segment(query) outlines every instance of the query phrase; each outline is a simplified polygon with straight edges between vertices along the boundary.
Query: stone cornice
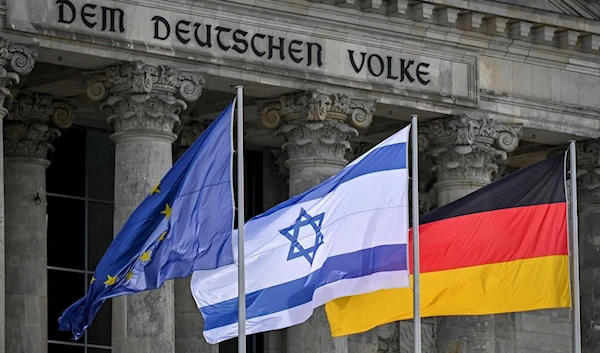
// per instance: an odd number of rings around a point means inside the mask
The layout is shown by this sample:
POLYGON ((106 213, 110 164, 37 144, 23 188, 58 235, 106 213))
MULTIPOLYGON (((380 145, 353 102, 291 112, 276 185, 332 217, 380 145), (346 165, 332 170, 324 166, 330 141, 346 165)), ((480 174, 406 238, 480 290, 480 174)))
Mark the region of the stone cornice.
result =
MULTIPOLYGON (((361 11, 378 13, 383 15, 407 18, 416 22, 423 22, 496 36, 500 36, 523 41, 588 52, 599 53, 600 45, 600 21, 580 18, 569 15, 558 14, 553 12, 523 7, 486 0, 430 0, 417 2, 406 0, 390 0, 388 5, 383 0, 336 0, 337 5, 343 7, 355 7, 355 3, 359 3, 361 11)), ((319 0, 308 0, 312 2, 322 2, 319 0)))

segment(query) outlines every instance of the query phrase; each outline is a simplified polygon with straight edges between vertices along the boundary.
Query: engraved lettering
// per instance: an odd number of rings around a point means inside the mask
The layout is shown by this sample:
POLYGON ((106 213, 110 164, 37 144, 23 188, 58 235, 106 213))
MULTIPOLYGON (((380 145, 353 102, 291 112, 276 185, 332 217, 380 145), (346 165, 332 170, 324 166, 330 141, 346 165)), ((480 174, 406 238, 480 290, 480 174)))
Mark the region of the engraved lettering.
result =
POLYGON ((246 39, 244 37, 249 33, 247 32, 239 29, 233 32, 233 39, 236 44, 233 46, 233 50, 234 50, 239 53, 242 54, 246 52, 248 48, 248 43, 246 39), (239 44, 244 48, 242 48, 237 44, 239 44))
POLYGON ((94 12, 90 13, 86 12, 86 9, 90 8, 88 9, 94 10, 97 6, 98 5, 91 4, 87 4, 82 7, 81 13, 82 21, 86 26, 90 28, 94 28, 96 26, 97 22, 93 22, 93 23, 88 20, 88 17, 93 19, 96 15, 94 12))
POLYGON ((421 76, 426 76, 430 73, 427 71, 421 71, 421 67, 423 67, 427 68, 431 65, 427 63, 420 63, 417 65, 416 74, 417 78, 420 83, 424 85, 426 85, 431 81, 429 80, 423 80, 421 76))
POLYGON ((165 40, 169 37, 170 33, 170 26, 167 20, 164 18, 160 16, 154 16, 151 21, 155 21, 154 24, 154 38, 156 39, 165 40), (165 29, 166 33, 164 36, 160 36, 160 32, 159 23, 162 23, 165 29))
POLYGON ((189 33, 189 30, 181 28, 181 25, 186 26, 185 28, 190 25, 190 21, 180 20, 177 24, 175 29, 175 33, 178 40, 184 44, 187 44, 190 40, 189 38, 185 38, 181 35, 189 33))
POLYGON ((74 5, 68 0, 57 0, 55 4, 59 4, 59 22, 69 24, 73 23, 76 17, 76 9, 74 5), (70 19, 66 19, 65 14, 65 10, 64 5, 68 6, 68 7, 70 11, 70 19))

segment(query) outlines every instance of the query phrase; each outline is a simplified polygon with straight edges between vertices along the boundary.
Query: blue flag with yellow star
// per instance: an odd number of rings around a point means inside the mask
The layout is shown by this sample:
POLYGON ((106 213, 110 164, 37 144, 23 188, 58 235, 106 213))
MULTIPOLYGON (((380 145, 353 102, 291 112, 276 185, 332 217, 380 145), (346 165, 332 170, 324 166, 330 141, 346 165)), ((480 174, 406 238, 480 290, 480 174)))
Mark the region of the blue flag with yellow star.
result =
POLYGON ((232 245, 231 240, 233 228, 234 206, 232 184, 232 165, 233 149, 232 128, 234 103, 231 103, 173 166, 136 209, 125 223, 96 267, 87 295, 65 310, 59 320, 60 330, 72 332, 75 340, 79 338, 89 326, 105 300, 114 297, 159 288, 166 280, 187 277, 194 271, 213 269, 233 263, 232 245))

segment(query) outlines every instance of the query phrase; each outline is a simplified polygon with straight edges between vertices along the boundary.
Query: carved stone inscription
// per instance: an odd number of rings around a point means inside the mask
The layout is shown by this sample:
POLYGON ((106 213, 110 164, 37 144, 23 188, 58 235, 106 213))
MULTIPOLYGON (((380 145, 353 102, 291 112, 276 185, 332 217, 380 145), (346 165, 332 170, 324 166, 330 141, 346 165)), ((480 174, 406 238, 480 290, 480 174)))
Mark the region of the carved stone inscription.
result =
POLYGON ((6 27, 15 30, 65 38, 77 41, 92 41, 97 45, 127 48, 136 51, 170 55, 223 66, 268 73, 275 75, 300 77, 317 82, 331 82, 339 80, 350 87, 383 91, 401 90, 417 96, 426 95, 428 99, 440 99, 457 104, 467 101, 476 102, 475 68, 476 58, 462 55, 455 57, 450 53, 434 52, 424 55, 421 48, 387 35, 374 33, 364 38, 350 35, 339 36, 324 24, 313 23, 309 17, 304 20, 275 16, 271 13, 249 10, 241 14, 234 3, 228 10, 210 8, 209 3, 205 6, 183 5, 178 2, 164 2, 165 6, 158 8, 147 2, 134 2, 123 0, 7 0, 8 15, 6 27))

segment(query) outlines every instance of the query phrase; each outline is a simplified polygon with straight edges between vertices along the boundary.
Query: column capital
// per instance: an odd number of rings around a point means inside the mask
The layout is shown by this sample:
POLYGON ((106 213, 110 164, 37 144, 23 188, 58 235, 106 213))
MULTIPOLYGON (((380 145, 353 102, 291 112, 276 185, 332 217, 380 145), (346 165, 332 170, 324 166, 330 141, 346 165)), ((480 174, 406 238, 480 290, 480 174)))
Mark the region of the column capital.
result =
POLYGON ((316 91, 308 91, 300 93, 281 96, 278 100, 264 103, 260 110, 262 124, 269 129, 276 129, 276 135, 284 135, 286 142, 282 147, 289 157, 287 164, 302 163, 308 160, 338 165, 343 168, 347 163, 345 156, 347 151, 351 149, 349 138, 359 136, 358 128, 367 128, 371 122, 375 108, 375 102, 355 99, 343 94, 326 94, 316 91))
POLYGON ((461 114, 453 117, 441 119, 435 119, 425 124, 419 137, 419 149, 425 152, 426 157, 432 158, 435 164, 433 169, 439 182, 466 181, 485 185, 491 181, 498 169, 497 160, 507 160, 507 152, 515 151, 522 133, 521 126, 501 124, 494 120, 486 118, 482 119, 474 119, 461 114))
POLYGON ((277 101, 267 102, 261 109, 261 121, 264 126, 271 129, 278 129, 282 124, 295 121, 316 122, 321 122, 327 120, 334 120, 352 125, 352 126, 360 129, 368 127, 372 121, 373 114, 375 111, 375 101, 355 99, 345 94, 327 94, 317 91, 312 90, 297 94, 293 94, 281 96, 277 101))
POLYGON ((177 161, 194 142, 204 132, 207 127, 207 123, 205 121, 195 118, 191 118, 183 124, 176 140, 173 145, 173 162, 177 161))
POLYGON ((580 142, 576 143, 577 175, 577 182, 578 202, 582 203, 584 208, 587 206, 600 206, 600 140, 593 140, 595 141, 580 142))
POLYGON ((12 105, 4 129, 4 150, 7 158, 15 157, 46 159, 48 152, 54 151, 52 143, 60 134, 58 128, 66 129, 74 122, 74 109, 64 101, 55 100, 50 96, 42 94, 20 94, 12 105))
POLYGON ((139 135, 158 135, 174 141, 176 137, 172 130, 180 121, 179 113, 187 108, 187 102, 194 101, 200 97, 205 82, 204 74, 183 72, 173 67, 164 65, 156 66, 146 64, 140 61, 136 61, 124 65, 108 67, 102 71, 94 73, 86 82, 87 94, 92 100, 103 101, 102 109, 111 108, 113 113, 107 120, 116 129, 112 139, 134 134, 139 135))
POLYGON ((8 112, 8 108, 12 99, 11 89, 13 85, 20 83, 21 77, 30 73, 34 66, 35 61, 37 58, 37 47, 17 43, 13 43, 6 39, 0 37, 0 119, 4 118, 8 112))

